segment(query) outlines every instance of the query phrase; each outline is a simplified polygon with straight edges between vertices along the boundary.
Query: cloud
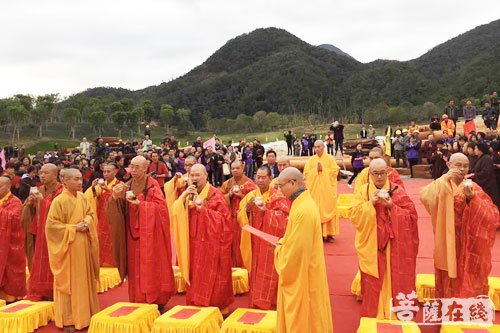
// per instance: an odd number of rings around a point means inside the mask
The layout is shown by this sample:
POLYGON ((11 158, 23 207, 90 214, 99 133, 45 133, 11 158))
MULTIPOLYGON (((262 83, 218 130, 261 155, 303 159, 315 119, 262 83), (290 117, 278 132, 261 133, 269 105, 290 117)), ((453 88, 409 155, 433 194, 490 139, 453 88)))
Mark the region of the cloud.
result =
POLYGON ((104 1, 28 0, 3 4, 0 13, 0 26, 4 48, 0 54, 0 97, 21 93, 41 94, 56 92, 67 95, 95 86, 116 86, 132 89, 139 89, 178 77, 204 61, 229 39, 257 28, 274 26, 285 29, 313 45, 331 43, 363 62, 368 62, 380 58, 384 59, 407 60, 418 57, 434 46, 481 24, 485 24, 497 18, 500 7, 497 1, 489 0, 472 2, 443 0, 400 1, 392 0, 366 1, 357 0, 267 1, 262 0, 246 1, 215 0, 211 1, 186 0, 104 1))

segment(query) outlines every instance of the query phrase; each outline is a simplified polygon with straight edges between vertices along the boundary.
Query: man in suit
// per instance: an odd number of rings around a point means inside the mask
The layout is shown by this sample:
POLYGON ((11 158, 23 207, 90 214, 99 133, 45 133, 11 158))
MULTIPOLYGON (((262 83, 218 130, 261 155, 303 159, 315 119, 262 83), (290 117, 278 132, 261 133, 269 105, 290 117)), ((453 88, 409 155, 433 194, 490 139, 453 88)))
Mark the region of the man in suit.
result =
POLYGON ((266 153, 266 159, 267 163, 262 166, 266 166, 271 170, 272 178, 272 179, 276 178, 279 176, 280 172, 278 168, 278 164, 276 162, 276 152, 273 150, 268 150, 266 153))

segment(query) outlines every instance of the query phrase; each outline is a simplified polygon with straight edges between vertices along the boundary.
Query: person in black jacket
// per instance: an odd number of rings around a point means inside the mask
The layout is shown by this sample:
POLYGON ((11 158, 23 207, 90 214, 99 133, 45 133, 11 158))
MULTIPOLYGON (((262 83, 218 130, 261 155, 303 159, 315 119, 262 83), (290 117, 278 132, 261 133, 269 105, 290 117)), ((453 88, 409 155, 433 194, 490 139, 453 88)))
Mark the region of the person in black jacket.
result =
POLYGON ((284 132, 284 136, 287 144, 287 155, 292 155, 293 153, 293 148, 292 150, 293 142, 293 136, 291 131, 289 130, 288 132, 284 132))
POLYGON ((268 163, 261 165, 267 167, 271 170, 272 178, 273 179, 278 177, 280 173, 278 168, 278 164, 276 162, 276 152, 273 150, 268 150, 266 153, 266 162, 268 163))
POLYGON ((495 175, 495 170, 492 159, 489 154, 489 146, 485 143, 480 143, 476 145, 474 152, 478 158, 474 166, 473 171, 473 176, 472 178, 474 182, 481 186, 482 189, 489 195, 493 202, 500 208, 500 198, 498 193, 495 175))
POLYGON ((335 155, 337 155, 339 150, 342 157, 343 155, 343 151, 344 129, 344 125, 340 124, 339 123, 338 121, 334 121, 330 127, 330 131, 333 131, 334 135, 335 145, 335 155))

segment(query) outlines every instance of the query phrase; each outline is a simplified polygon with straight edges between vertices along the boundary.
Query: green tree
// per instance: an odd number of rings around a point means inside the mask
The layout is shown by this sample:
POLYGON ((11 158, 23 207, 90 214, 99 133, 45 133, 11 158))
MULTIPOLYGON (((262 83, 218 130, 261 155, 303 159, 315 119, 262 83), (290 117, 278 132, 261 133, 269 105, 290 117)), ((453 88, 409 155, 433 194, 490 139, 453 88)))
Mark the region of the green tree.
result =
POLYGON ((177 126, 179 131, 183 134, 187 134, 189 131, 189 129, 193 127, 193 125, 190 120, 191 110, 186 108, 180 108, 182 109, 178 109, 175 113, 177 120, 177 126))
POLYGON ((140 136, 141 133, 141 123, 143 122, 144 116, 144 110, 140 107, 133 109, 132 113, 134 114, 136 119, 137 131, 140 136))
POLYGON ((78 122, 79 115, 80 113, 78 109, 74 108, 68 108, 63 111, 63 118, 68 124, 70 128, 70 135, 72 139, 75 139, 75 129, 76 125, 78 122))
POLYGON ((255 122, 256 127, 260 129, 264 129, 265 127, 266 118, 267 114, 265 111, 257 111, 253 116, 254 124, 255 122))
POLYGON ((106 113, 103 111, 95 111, 89 115, 89 120, 92 125, 97 131, 98 136, 102 136, 102 128, 106 120, 106 113))
POLYGON ((147 123, 151 122, 152 120, 157 119, 157 114, 155 109, 151 101, 149 100, 144 100, 140 103, 140 107, 144 110, 144 118, 147 123))
POLYGON ((128 98, 124 98, 120 100, 120 104, 121 103, 123 107, 123 111, 128 112, 133 110, 134 105, 134 101, 132 99, 128 98))
POLYGON ((170 130, 170 126, 172 126, 174 121, 175 114, 174 110, 172 106, 168 104, 163 104, 160 110, 160 119, 163 123, 166 128, 168 133, 170 130))
POLYGON ((15 138, 19 141, 20 135, 20 129, 28 123, 30 118, 30 112, 25 108, 23 104, 19 103, 14 103, 7 108, 7 112, 10 123, 13 124, 13 131, 12 142, 14 142, 15 138))
POLYGON ((282 126, 282 122, 283 118, 276 112, 271 112, 266 115, 265 122, 266 123, 268 128, 272 130, 273 130, 282 126))
POLYGON ((45 95, 36 97, 35 106, 31 113, 33 123, 38 126, 38 136, 41 137, 43 136, 43 127, 53 116, 57 100, 58 99, 57 94, 49 94, 45 95))
POLYGON ((428 101, 423 104, 423 112, 428 120, 429 119, 436 113, 439 114, 438 109, 434 103, 428 101))
POLYGON ((245 114, 239 114, 236 118, 235 123, 236 121, 236 124, 239 128, 240 129, 246 132, 250 132, 254 126, 254 121, 253 117, 250 116, 245 114))
POLYGON ((121 139, 122 134, 122 130, 127 120, 127 113, 122 111, 118 111, 113 113, 112 112, 111 118, 115 126, 115 127, 118 131, 118 135, 121 139))

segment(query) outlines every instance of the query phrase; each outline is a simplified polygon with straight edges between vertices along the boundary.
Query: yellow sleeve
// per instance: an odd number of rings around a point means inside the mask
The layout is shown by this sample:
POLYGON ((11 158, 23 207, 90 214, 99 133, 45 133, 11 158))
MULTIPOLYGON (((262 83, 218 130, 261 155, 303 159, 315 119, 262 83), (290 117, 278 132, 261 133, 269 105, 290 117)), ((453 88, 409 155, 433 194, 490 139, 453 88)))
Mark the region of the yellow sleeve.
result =
MULTIPOLYGON (((241 235, 240 246, 240 250, 244 266, 249 272, 251 271, 252 261, 251 234, 243 229, 241 235)), ((246 195, 240 202, 239 211, 238 209, 237 219, 240 226, 243 227, 246 225, 251 224, 246 212, 246 208, 248 201, 254 196, 255 189, 246 195)))
POLYGON ((366 189, 367 185, 361 187, 360 191, 354 195, 353 204, 348 212, 349 218, 356 230, 355 241, 355 247, 358 255, 360 270, 367 274, 378 278, 377 245, 377 232, 376 211, 371 202, 362 196, 361 194, 364 188, 366 194, 366 189))
POLYGON ((355 193, 359 191, 364 184, 368 183, 368 179, 369 175, 368 172, 369 168, 364 168, 360 173, 355 179, 354 191, 355 193))
POLYGON ((189 277, 190 266, 189 257, 190 259, 189 236, 189 215, 187 206, 182 198, 178 198, 173 205, 173 232, 178 264, 182 275, 187 284, 190 284, 190 275, 189 277))
POLYGON ((179 179, 182 183, 182 178, 177 179, 177 181, 173 178, 164 184, 164 188, 165 198, 169 214, 170 222, 170 230, 174 229, 173 228, 173 207, 174 203, 177 199, 177 189, 179 186, 179 179))
POLYGON ((97 214, 97 201, 102 192, 102 190, 99 185, 95 187, 95 194, 94 196, 94 191, 92 190, 92 186, 85 191, 84 195, 86 199, 90 204, 91 207, 94 214, 97 214))

